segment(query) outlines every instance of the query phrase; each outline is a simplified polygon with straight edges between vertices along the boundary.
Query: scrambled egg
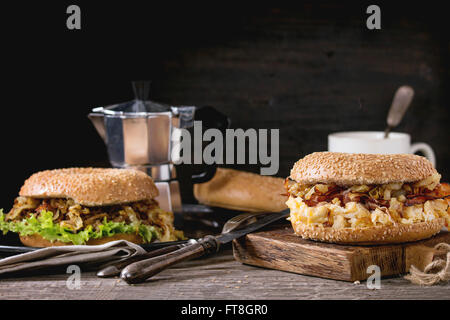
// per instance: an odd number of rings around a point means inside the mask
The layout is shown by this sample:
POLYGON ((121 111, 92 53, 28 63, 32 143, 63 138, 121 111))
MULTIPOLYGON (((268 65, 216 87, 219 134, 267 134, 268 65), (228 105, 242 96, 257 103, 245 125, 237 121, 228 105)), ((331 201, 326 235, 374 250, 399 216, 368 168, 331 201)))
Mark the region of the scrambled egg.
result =
POLYGON ((291 222, 337 228, 362 228, 376 226, 384 226, 398 223, 407 224, 429 221, 438 218, 445 218, 447 227, 450 225, 450 215, 449 200, 439 199, 428 200, 423 203, 405 206, 406 195, 419 192, 418 188, 426 188, 433 191, 439 183, 440 176, 436 175, 412 184, 392 184, 372 186, 352 186, 345 190, 347 200, 345 204, 337 197, 308 206, 307 202, 312 198, 315 193, 321 195, 327 193, 333 186, 321 184, 310 186, 302 186, 295 183, 287 188, 291 196, 286 203, 291 212, 290 217, 291 222), (359 201, 362 193, 373 199, 381 200, 386 206, 368 206, 359 201))
MULTIPOLYGON (((301 198, 297 197, 290 197, 286 204, 290 208, 291 212, 290 220, 294 222, 300 222, 304 224, 312 224, 328 226, 335 228, 360 228, 381 225, 391 225, 395 223, 412 224, 412 223, 428 221, 441 217, 445 218, 448 226, 450 223, 450 215, 447 202, 443 199, 429 200, 422 204, 406 207, 400 206, 402 210, 387 209, 386 212, 378 208, 371 211, 362 204, 355 202, 349 202, 342 207, 331 203, 326 203, 311 207, 305 204, 301 198)), ((391 202, 398 201, 394 198, 391 202)))

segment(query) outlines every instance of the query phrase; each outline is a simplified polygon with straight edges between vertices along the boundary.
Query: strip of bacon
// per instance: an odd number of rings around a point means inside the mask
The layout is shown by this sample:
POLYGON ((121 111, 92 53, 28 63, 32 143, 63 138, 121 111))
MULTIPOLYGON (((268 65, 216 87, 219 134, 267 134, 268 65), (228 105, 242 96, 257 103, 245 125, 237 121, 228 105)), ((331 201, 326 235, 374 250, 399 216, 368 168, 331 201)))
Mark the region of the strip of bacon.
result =
POLYGON ((408 194, 407 199, 404 204, 406 205, 404 206, 410 206, 418 204, 422 204, 429 200, 443 199, 450 198, 450 195, 439 197, 424 194, 421 194, 417 195, 409 195, 408 194))
MULTIPOLYGON (((323 202, 331 202, 334 198, 338 198, 343 205, 349 202, 357 202, 362 203, 369 208, 381 207, 382 208, 389 208, 390 202, 389 200, 379 199, 374 199, 367 193, 363 193, 353 192, 348 189, 334 185, 336 186, 329 186, 327 193, 322 193, 315 191, 308 200, 303 200, 307 205, 311 207, 323 202)), ((435 190, 430 191, 426 189, 420 191, 420 193, 410 194, 406 196, 405 206, 411 206, 417 204, 422 204, 429 200, 444 199, 450 199, 450 184, 442 183, 437 186, 435 190)), ((290 183, 290 180, 286 179, 286 183, 290 183)))

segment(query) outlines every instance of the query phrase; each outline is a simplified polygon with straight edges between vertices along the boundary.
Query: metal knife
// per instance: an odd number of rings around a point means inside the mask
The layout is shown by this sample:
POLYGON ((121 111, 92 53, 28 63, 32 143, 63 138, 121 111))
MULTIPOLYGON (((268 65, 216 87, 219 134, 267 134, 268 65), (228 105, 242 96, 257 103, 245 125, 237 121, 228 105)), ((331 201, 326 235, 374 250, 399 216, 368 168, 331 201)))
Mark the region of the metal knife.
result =
MULTIPOLYGON (((197 240, 192 239, 187 242, 182 244, 165 246, 159 249, 153 250, 144 254, 136 256, 107 265, 97 272, 96 276, 103 278, 119 276, 121 272, 124 268, 132 263, 139 261, 144 260, 151 258, 174 251, 191 244, 197 240)), ((200 214, 207 213, 205 214, 210 214, 214 213, 213 208, 205 205, 197 204, 183 204, 181 213, 184 214, 184 219, 187 219, 188 215, 193 213, 200 214)), ((196 216, 194 221, 199 222, 210 227, 217 227, 221 224, 219 222, 212 220, 202 219, 196 216)))
POLYGON ((97 276, 102 278, 106 278, 110 277, 119 276, 121 272, 121 270, 132 263, 143 260, 162 255, 168 253, 172 252, 188 245, 196 240, 189 240, 187 243, 169 246, 154 250, 141 255, 136 256, 108 265, 97 272, 97 276))
POLYGON ((121 273, 121 278, 130 284, 140 283, 169 267, 180 262, 206 255, 218 252, 221 246, 254 231, 255 231, 271 223, 280 219, 285 218, 289 215, 289 208, 277 213, 268 214, 257 221, 243 228, 216 236, 209 235, 202 238, 192 244, 172 252, 148 259, 132 263, 123 269, 121 273))

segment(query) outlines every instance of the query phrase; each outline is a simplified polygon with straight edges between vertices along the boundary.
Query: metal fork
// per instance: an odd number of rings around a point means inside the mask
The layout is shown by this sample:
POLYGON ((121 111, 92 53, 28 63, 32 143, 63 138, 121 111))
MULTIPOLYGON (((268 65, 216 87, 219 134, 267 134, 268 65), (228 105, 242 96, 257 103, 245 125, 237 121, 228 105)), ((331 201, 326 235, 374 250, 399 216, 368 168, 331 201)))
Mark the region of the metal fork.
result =
POLYGON ((258 216, 263 215, 268 213, 265 212, 248 212, 250 213, 245 213, 235 216, 227 221, 224 225, 222 231, 222 233, 227 233, 240 227, 244 226, 244 225, 255 221, 258 216))

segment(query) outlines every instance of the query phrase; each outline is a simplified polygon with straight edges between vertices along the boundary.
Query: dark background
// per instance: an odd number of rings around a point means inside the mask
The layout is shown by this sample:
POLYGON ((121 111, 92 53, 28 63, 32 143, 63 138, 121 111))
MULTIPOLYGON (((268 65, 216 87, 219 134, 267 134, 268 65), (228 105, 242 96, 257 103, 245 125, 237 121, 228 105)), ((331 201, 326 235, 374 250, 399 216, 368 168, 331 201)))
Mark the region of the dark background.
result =
MULTIPOLYGON (((315 1, 299 2, 294 6, 279 6, 248 2, 187 3, 165 2, 164 6, 138 1, 109 2, 64 1, 57 3, 18 3, 2 8, 2 89, 3 99, 1 128, 3 184, 0 207, 8 208, 24 180, 35 171, 68 166, 108 166, 107 155, 103 143, 86 117, 91 108, 129 100, 133 98, 130 80, 152 79, 151 99, 172 104, 195 105, 212 105, 232 119, 232 128, 280 128, 280 176, 287 176, 293 163, 306 154, 327 149, 327 136, 330 132, 346 130, 384 130, 387 112, 396 89, 403 84, 412 85, 416 94, 409 111, 397 131, 411 133, 413 142, 421 141, 429 143, 437 153, 437 169, 443 174, 443 180, 450 181, 448 135, 450 90, 449 81, 450 46, 445 11, 437 2, 422 2, 419 6, 409 2, 375 2, 381 7, 382 29, 373 31, 366 28, 366 9, 370 2, 315 1), (82 12, 82 31, 66 30, 66 9, 69 4, 79 4, 82 12)), ((257 167, 239 167, 257 172, 257 167)))

